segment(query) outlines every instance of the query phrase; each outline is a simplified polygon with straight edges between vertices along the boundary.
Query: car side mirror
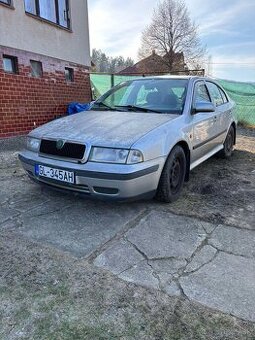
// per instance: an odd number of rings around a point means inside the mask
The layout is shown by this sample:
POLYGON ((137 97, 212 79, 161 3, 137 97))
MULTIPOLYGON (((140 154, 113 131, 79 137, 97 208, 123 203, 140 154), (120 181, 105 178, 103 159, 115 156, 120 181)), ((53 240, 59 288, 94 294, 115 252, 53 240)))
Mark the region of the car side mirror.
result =
POLYGON ((200 113, 198 112, 203 113, 210 113, 215 112, 215 105, 213 103, 207 102, 197 102, 194 107, 193 110, 193 114, 200 113))

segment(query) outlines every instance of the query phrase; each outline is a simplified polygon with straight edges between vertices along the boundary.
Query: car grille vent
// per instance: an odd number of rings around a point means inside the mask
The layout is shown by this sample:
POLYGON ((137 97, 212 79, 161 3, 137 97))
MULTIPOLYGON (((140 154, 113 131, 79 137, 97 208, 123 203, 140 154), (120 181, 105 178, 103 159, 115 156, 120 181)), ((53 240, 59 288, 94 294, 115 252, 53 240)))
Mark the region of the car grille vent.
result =
POLYGON ((40 153, 48 155, 53 156, 78 160, 82 160, 84 158, 84 154, 86 149, 85 145, 76 143, 66 142, 59 140, 56 141, 52 140, 43 139, 41 142, 40 149, 40 153))

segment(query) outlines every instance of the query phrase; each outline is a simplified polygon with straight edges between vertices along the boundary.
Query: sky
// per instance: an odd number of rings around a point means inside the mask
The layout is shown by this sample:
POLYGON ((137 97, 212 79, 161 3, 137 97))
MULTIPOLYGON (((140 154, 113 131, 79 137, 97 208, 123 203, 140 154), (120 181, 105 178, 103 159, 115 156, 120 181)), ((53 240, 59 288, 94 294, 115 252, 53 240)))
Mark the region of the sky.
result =
MULTIPOLYGON (((202 42, 207 48, 208 56, 211 56, 211 75, 216 78, 227 79, 238 81, 250 81, 255 82, 255 0, 186 0, 191 19, 199 26, 199 35, 202 42)), ((89 10, 90 34, 90 39, 91 49, 94 48, 100 49, 110 56, 116 56, 121 55, 125 57, 131 57, 136 61, 138 61, 137 53, 140 46, 141 34, 144 28, 150 24, 153 10, 158 1, 152 0, 129 0, 125 1, 115 0, 88 0, 89 10)))

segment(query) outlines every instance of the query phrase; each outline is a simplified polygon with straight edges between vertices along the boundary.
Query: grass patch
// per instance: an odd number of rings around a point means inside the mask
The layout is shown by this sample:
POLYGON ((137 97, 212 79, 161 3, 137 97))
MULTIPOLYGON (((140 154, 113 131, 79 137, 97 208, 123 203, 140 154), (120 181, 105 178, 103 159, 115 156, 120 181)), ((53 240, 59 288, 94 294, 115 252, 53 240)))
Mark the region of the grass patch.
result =
POLYGON ((104 325, 92 326, 77 324, 77 322, 64 321, 59 325, 55 327, 52 326, 52 321, 49 317, 45 317, 45 318, 37 320, 34 325, 36 329, 33 335, 33 339, 54 340, 86 340, 86 339, 90 340, 94 339, 101 340, 110 340, 119 339, 120 335, 115 333, 112 329, 104 325))

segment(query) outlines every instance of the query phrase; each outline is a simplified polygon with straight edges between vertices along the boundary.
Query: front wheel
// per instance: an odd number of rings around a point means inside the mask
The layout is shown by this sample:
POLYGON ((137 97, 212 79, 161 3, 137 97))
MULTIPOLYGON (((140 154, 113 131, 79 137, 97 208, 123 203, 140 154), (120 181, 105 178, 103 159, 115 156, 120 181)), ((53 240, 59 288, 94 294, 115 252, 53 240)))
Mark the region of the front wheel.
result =
POLYGON ((219 156, 222 158, 229 159, 231 156, 233 152, 235 141, 235 132, 233 126, 230 127, 223 145, 224 146, 222 150, 219 152, 219 156))
POLYGON ((186 158, 184 150, 181 146, 178 145, 173 148, 167 160, 161 175, 157 191, 155 198, 159 201, 169 203, 176 201, 179 197, 182 189, 185 177, 186 169, 186 158))

